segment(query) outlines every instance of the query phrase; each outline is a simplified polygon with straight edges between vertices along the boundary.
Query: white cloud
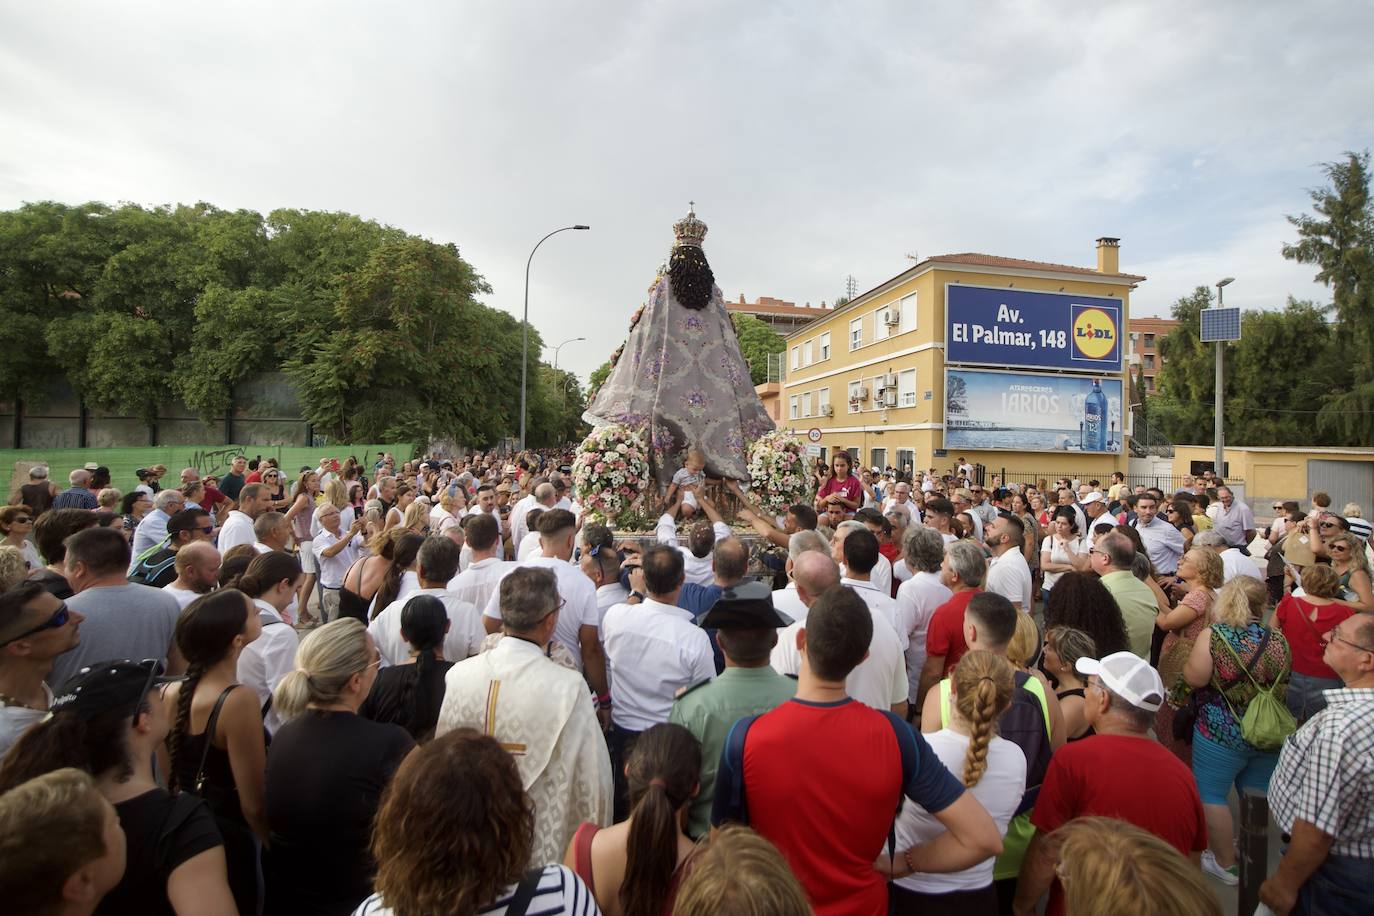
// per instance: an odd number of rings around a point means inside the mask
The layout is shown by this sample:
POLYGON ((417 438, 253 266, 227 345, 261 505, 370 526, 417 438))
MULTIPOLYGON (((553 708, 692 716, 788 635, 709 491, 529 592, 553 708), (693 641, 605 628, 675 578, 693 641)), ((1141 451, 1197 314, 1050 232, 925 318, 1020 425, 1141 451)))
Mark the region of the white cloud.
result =
POLYGON ((707 250, 725 294, 833 301, 850 272, 865 289, 906 267, 904 256, 969 250, 1090 265, 1097 235, 1123 237, 1123 269, 1150 276, 1134 297, 1137 310, 1159 313, 1197 285, 1235 274, 1227 301, 1271 308, 1292 294, 1313 297, 1309 268, 1282 261, 1277 247, 1292 236, 1281 215, 1306 209, 1305 187, 1321 183, 1314 164, 1374 144, 1374 66, 1365 46, 1374 28, 1374 7, 1360 2, 1121 2, 1097 8, 1056 2, 943 4, 758 2, 526 3, 491 4, 243 3, 221 8, 182 4, 11 4, 0 23, 0 207, 36 199, 166 202, 204 199, 225 207, 345 209, 456 244, 495 287, 490 303, 520 313, 528 249, 550 228, 586 221, 594 231, 555 237, 536 256, 529 313, 547 341, 589 337, 562 350, 561 363, 585 374, 610 354, 671 240, 669 227, 693 198, 711 229, 707 250))

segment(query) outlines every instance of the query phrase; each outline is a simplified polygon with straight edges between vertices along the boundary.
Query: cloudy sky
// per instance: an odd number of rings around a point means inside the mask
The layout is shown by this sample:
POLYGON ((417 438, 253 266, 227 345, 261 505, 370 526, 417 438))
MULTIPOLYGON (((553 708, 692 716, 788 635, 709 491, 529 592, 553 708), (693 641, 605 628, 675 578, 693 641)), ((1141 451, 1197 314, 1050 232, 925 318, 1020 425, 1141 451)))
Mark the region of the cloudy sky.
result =
POLYGON ((561 364, 585 376, 618 344, 690 198, 711 229, 706 249, 725 295, 833 302, 851 273, 865 290, 910 266, 905 256, 971 251, 1092 266, 1096 236, 1122 237, 1122 269, 1149 276, 1133 298, 1135 314, 1163 314, 1179 295, 1234 274, 1227 301, 1251 308, 1280 307, 1289 294, 1324 299, 1310 268, 1283 261, 1279 246, 1293 235, 1283 215, 1305 211, 1322 162, 1374 145, 1374 5, 1358 0, 1214 2, 716 2, 426 2, 0 2, 0 208, 40 199, 212 203, 222 207, 343 209, 458 246, 495 289, 488 303, 520 314, 528 251, 547 231, 581 221, 594 229, 552 238, 535 258, 529 315, 549 343, 586 336, 562 349, 561 364))

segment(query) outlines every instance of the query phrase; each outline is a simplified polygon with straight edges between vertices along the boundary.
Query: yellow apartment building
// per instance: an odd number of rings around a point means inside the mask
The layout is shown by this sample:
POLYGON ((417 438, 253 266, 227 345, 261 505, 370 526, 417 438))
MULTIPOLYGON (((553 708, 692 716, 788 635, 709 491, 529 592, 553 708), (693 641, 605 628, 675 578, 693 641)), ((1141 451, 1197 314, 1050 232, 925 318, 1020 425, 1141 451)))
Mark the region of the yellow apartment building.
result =
POLYGON ((1103 238, 1097 241, 1097 267, 1088 268, 969 253, 929 257, 787 336, 786 375, 780 394, 778 425, 806 437, 812 429, 820 432, 811 454, 827 458, 837 449, 847 449, 864 466, 949 470, 960 456, 1016 480, 1018 475, 1097 477, 1105 481, 1112 470, 1126 470, 1128 345, 1129 293, 1146 278, 1119 271, 1119 239, 1103 238))

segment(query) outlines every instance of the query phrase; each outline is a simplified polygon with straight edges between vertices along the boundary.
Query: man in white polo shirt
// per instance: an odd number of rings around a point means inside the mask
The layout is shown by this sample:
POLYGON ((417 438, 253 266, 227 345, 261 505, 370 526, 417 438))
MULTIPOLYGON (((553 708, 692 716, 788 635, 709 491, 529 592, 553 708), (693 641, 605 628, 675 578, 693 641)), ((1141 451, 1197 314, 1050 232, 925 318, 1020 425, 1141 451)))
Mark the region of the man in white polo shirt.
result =
POLYGON ((397 599, 377 614, 367 627, 385 664, 394 665, 404 662, 409 656, 410 648, 402 633, 401 616, 405 605, 410 599, 421 595, 435 597, 444 604, 450 622, 442 645, 445 661, 459 662, 480 652, 486 633, 478 610, 473 604, 449 592, 447 584, 457 573, 460 547, 446 537, 427 537, 419 549, 417 561, 420 590, 409 595, 405 600, 397 599))
POLYGON ((994 556, 989 562, 985 585, 985 589, 1003 596, 1022 612, 1030 613, 1034 612, 1033 587, 1031 573, 1023 552, 1024 538, 1024 526, 1020 519, 1010 515, 996 517, 988 526, 984 541, 994 556))

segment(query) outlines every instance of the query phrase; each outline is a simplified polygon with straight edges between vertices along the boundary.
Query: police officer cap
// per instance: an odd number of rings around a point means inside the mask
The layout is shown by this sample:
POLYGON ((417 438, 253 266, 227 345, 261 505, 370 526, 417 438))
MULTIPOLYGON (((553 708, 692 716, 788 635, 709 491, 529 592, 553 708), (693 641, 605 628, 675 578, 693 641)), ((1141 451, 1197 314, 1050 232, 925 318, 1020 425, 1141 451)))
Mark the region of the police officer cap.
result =
POLYGON ((701 621, 701 627, 715 629, 753 629, 786 627, 794 621, 777 611, 773 607, 771 589, 763 582, 746 582, 725 589, 701 621))

